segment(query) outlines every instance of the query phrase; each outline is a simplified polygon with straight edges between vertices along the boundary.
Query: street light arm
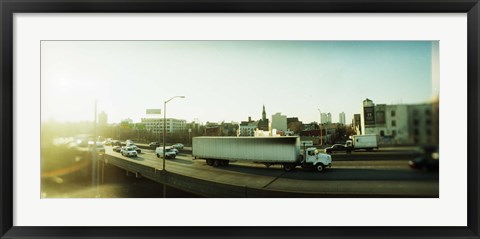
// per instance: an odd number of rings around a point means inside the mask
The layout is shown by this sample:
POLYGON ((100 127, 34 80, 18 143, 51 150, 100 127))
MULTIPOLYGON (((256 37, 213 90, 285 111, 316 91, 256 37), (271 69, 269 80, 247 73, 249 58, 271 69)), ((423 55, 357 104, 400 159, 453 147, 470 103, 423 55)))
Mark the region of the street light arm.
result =
POLYGON ((185 98, 185 96, 175 96, 169 99, 170 100, 165 101, 165 104, 174 99, 175 98, 185 98))

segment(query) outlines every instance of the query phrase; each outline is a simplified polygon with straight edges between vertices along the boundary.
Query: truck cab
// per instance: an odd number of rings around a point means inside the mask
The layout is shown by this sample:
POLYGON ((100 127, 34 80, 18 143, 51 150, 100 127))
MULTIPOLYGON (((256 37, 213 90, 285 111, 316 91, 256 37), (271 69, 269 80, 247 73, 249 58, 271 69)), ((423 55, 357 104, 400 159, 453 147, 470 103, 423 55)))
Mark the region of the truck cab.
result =
POLYGON ((332 162, 332 158, 329 154, 321 153, 316 148, 313 147, 305 149, 304 158, 303 156, 304 160, 302 162, 302 167, 313 166, 316 170, 320 172, 324 170, 327 167, 331 167, 332 162))
POLYGON ((350 139, 346 141, 345 146, 348 147, 352 148, 353 146, 353 141, 350 139))

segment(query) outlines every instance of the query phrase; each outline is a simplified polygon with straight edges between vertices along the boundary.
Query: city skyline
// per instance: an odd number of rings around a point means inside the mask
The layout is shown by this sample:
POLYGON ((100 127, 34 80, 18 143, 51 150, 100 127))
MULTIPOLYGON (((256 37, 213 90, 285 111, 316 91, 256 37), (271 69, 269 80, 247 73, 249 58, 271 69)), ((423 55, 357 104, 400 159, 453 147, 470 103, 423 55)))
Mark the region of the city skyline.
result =
POLYGON ((320 113, 332 113, 332 122, 337 122, 339 113, 345 112, 347 125, 355 114, 360 113, 362 101, 368 98, 379 104, 414 104, 427 102, 438 95, 438 42, 420 41, 121 41, 42 41, 41 104, 42 120, 71 121, 94 120, 94 102, 97 101, 97 113, 105 111, 111 124, 129 118, 138 123, 141 118, 160 117, 146 114, 146 109, 163 109, 163 102, 174 96, 184 95, 186 99, 175 99, 167 104, 167 117, 200 122, 241 122, 251 117, 255 120, 261 118, 262 105, 265 105, 268 118, 277 113, 291 117, 297 117, 305 122, 320 122, 320 113))
MULTIPOLYGON (((100 117, 106 117, 109 124, 118 124, 123 122, 134 123, 140 123, 144 119, 158 119, 163 120, 162 114, 153 115, 149 113, 146 117, 142 117, 139 121, 135 121, 130 118, 121 119, 123 120, 116 122, 112 122, 108 120, 108 114, 103 111, 97 114, 97 121, 101 123, 100 117)), ((296 118, 300 121, 304 123, 311 123, 315 122, 324 124, 329 123, 333 124, 338 123, 349 124, 352 122, 343 122, 340 115, 343 113, 343 117, 345 117, 344 112, 341 112, 336 120, 332 117, 331 113, 327 112, 328 113, 322 113, 322 117, 328 114, 332 120, 327 122, 323 122, 323 117, 322 122, 318 121, 307 122, 303 122, 299 117, 293 116, 284 115, 280 112, 277 112, 265 118, 269 119, 271 121, 275 115, 281 115, 287 118, 296 118)), ((249 120, 254 121, 258 121, 262 119, 262 117, 254 117, 250 116, 245 119, 240 120, 242 121, 227 121, 223 120, 219 121, 210 121, 208 120, 204 122, 196 121, 196 118, 192 121, 185 121, 188 123, 199 123, 203 124, 208 122, 209 123, 235 123, 239 124, 242 122, 248 122, 249 120)), ((168 117, 166 118, 169 119, 184 120, 184 119, 168 117)))

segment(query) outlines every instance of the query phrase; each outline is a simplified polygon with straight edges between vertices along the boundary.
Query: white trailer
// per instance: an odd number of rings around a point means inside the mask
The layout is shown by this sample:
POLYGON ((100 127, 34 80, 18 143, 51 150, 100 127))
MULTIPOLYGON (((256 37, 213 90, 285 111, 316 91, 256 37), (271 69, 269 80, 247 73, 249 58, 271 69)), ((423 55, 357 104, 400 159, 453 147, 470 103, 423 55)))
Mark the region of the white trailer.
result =
POLYGON ((370 151, 374 149, 378 149, 377 136, 377 135, 372 134, 370 135, 355 135, 351 136, 351 139, 346 141, 346 144, 347 150, 359 150, 364 149, 370 151))
POLYGON ((192 155, 197 159, 205 159, 208 165, 217 167, 223 165, 228 165, 229 162, 236 161, 244 161, 264 164, 268 167, 275 164, 279 164, 283 165, 285 171, 292 171, 296 166, 309 167, 313 167, 318 171, 322 171, 327 167, 331 167, 332 160, 330 155, 319 153, 317 149, 311 147, 301 150, 300 141, 298 137, 287 136, 285 137, 194 137, 192 140, 192 155))

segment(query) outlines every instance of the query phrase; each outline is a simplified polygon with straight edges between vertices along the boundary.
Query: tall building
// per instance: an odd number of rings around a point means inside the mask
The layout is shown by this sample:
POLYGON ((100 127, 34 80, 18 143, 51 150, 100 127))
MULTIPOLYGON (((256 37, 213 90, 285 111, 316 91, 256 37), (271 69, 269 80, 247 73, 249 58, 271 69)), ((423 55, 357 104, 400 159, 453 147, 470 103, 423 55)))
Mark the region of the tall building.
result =
POLYGON ((346 123, 345 117, 345 113, 343 112, 342 111, 339 115, 339 123, 343 125, 347 124, 346 123))
POLYGON ((332 117, 331 113, 321 113, 321 120, 320 118, 321 122, 319 123, 324 124, 328 124, 332 123, 332 117))
POLYGON ((325 113, 321 113, 320 116, 321 116, 320 123, 322 124, 326 124, 328 121, 327 114, 325 113))
POLYGON ((102 112, 98 114, 98 122, 99 126, 106 126, 108 122, 108 116, 103 110, 102 112))
POLYGON ((283 115, 280 114, 282 113, 277 113, 273 115, 272 116, 272 123, 271 125, 272 129, 280 130, 285 132, 288 129, 287 124, 287 117, 283 115))

